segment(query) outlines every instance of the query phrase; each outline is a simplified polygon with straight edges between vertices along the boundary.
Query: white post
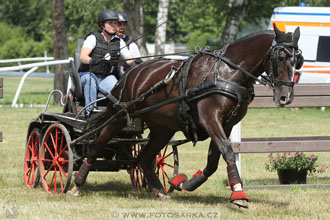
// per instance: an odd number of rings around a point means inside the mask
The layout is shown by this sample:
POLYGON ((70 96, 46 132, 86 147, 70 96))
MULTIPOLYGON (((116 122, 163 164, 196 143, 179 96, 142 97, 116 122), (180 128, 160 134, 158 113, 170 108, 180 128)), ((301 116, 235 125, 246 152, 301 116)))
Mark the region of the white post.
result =
MULTIPOLYGON (((45 62, 47 62, 47 51, 44 51, 45 62)), ((49 72, 49 67, 47 64, 46 69, 47 75, 50 71, 49 72)))
MULTIPOLYGON (((21 62, 19 60, 18 65, 19 66, 21 66, 21 62)), ((20 69, 20 72, 22 72, 22 69, 20 69)))
MULTIPOLYGON (((330 78, 329 76, 326 82, 326 83, 330 83, 330 78)), ((323 111, 325 111, 325 107, 321 107, 321 111, 325 112, 323 111)))
POLYGON ((31 73, 38 69, 38 67, 33 67, 33 68, 29 70, 29 71, 24 74, 21 80, 17 90, 14 98, 12 103, 12 107, 16 107, 16 103, 18 99, 21 89, 27 76, 31 73))
MULTIPOLYGON (((231 133, 231 142, 241 142, 241 122, 240 122, 234 126, 231 133)), ((239 174, 241 177, 241 154, 239 153, 237 154, 235 154, 236 163, 239 174)))

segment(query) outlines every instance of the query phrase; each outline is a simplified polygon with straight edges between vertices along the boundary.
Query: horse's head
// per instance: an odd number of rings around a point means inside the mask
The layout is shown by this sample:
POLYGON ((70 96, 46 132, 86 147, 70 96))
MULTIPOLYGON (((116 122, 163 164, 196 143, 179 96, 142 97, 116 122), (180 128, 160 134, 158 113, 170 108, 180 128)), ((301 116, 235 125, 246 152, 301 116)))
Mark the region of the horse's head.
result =
POLYGON ((282 107, 289 104, 293 101, 293 88, 294 84, 293 80, 295 71, 295 69, 300 69, 302 66, 304 61, 301 52, 298 48, 298 42, 300 35, 300 30, 298 26, 293 33, 285 33, 278 30, 275 24, 274 25, 275 37, 273 41, 272 46, 270 53, 270 62, 269 69, 266 71, 270 79, 271 83, 273 87, 274 95, 274 101, 278 106, 282 107))

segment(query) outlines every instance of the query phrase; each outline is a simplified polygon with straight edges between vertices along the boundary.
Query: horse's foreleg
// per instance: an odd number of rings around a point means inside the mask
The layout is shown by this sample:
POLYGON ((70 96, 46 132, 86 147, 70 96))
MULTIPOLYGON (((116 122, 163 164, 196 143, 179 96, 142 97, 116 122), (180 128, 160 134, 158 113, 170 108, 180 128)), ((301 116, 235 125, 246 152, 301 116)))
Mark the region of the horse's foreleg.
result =
POLYGON ((228 129, 225 131, 222 124, 223 114, 215 109, 213 113, 210 109, 205 113, 201 107, 199 113, 200 123, 201 123, 222 155, 224 159, 227 164, 228 181, 230 185, 233 192, 231 196, 230 201, 238 206, 247 208, 248 197, 243 191, 242 182, 239 175, 235 161, 235 155, 231 144, 227 137, 228 129))
POLYGON ((187 180, 187 178, 185 174, 179 174, 169 180, 169 183, 175 187, 178 190, 193 191, 205 182, 208 178, 210 176, 217 170, 219 159, 221 155, 220 152, 214 143, 211 141, 209 148, 208 155, 207 165, 202 172, 200 169, 191 179, 187 180))
POLYGON ((228 179, 229 185, 230 185, 233 192, 230 199, 231 202, 240 207, 248 208, 248 198, 244 191, 243 190, 242 182, 235 162, 235 156, 230 141, 227 139, 222 127, 223 126, 218 126, 218 129, 214 128, 210 131, 210 135, 213 141, 215 142, 224 158, 227 164, 227 169, 228 179))

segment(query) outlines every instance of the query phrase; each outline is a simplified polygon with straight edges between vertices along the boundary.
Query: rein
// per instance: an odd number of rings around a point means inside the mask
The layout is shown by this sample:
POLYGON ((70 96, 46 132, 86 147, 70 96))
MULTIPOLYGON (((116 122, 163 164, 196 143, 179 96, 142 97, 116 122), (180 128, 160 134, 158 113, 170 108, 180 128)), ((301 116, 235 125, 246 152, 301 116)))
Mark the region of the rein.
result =
MULTIPOLYGON (((241 104, 241 102, 251 102, 254 96, 253 88, 246 88, 230 81, 224 80, 218 78, 218 73, 221 61, 224 62, 233 68, 239 70, 239 71, 263 85, 273 87, 279 85, 293 86, 293 82, 274 80, 274 68, 277 72, 277 58, 278 50, 282 50, 291 57, 295 55, 295 45, 282 43, 271 47, 269 52, 265 60, 271 59, 270 79, 261 80, 223 56, 225 51, 216 51, 212 52, 201 49, 197 54, 191 56, 182 62, 178 69, 174 73, 171 71, 166 78, 160 81, 143 93, 139 95, 136 99, 126 102, 121 102, 110 93, 107 97, 110 101, 114 103, 113 107, 120 107, 120 110, 114 115, 107 120, 99 127, 77 139, 83 139, 100 131, 104 127, 118 121, 126 118, 129 123, 131 117, 136 117, 153 110, 172 103, 184 100, 189 103, 190 101, 204 97, 213 94, 218 93, 227 96, 236 100, 237 102, 236 106, 231 115, 227 120, 228 121, 235 115, 241 104), (179 90, 180 94, 177 96, 148 107, 129 113, 128 108, 129 107, 139 102, 143 102, 145 98, 166 86, 172 78, 180 72, 188 62, 188 67, 181 76, 179 90), (211 65, 211 68, 198 85, 194 87, 190 88, 185 91, 185 86, 187 79, 190 66, 194 61, 196 57, 202 56, 203 55, 209 55, 218 59, 211 65), (207 76, 210 74, 214 66, 216 66, 213 80, 206 81, 207 76), (293 47, 293 52, 291 53, 286 47, 293 47)), ((226 50, 228 45, 223 49, 226 50)))

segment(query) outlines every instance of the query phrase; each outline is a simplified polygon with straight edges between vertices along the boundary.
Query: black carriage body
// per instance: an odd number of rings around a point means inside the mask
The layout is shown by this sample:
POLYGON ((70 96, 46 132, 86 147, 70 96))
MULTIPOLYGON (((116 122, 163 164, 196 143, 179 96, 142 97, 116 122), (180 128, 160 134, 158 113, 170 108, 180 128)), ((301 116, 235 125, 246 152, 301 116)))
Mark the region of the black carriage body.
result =
MULTIPOLYGON (((132 156, 130 149, 134 144, 145 144, 148 139, 142 139, 143 127, 143 123, 141 118, 136 118, 130 125, 125 127, 119 135, 118 137, 111 140, 106 147, 105 150, 94 165, 91 170, 96 171, 118 171, 122 169, 128 169, 136 164, 136 160, 132 156)), ((33 119, 30 124, 28 130, 28 138, 31 131, 35 128, 37 128, 44 134, 49 126, 53 124, 62 124, 67 130, 72 141, 88 132, 86 129, 86 121, 81 117, 77 119, 75 114, 71 113, 41 113, 38 118, 33 119)), ((78 170, 82 161, 86 156, 89 150, 90 145, 94 141, 98 134, 95 134, 87 139, 79 142, 71 146, 73 154, 74 164, 74 170, 78 170)))

